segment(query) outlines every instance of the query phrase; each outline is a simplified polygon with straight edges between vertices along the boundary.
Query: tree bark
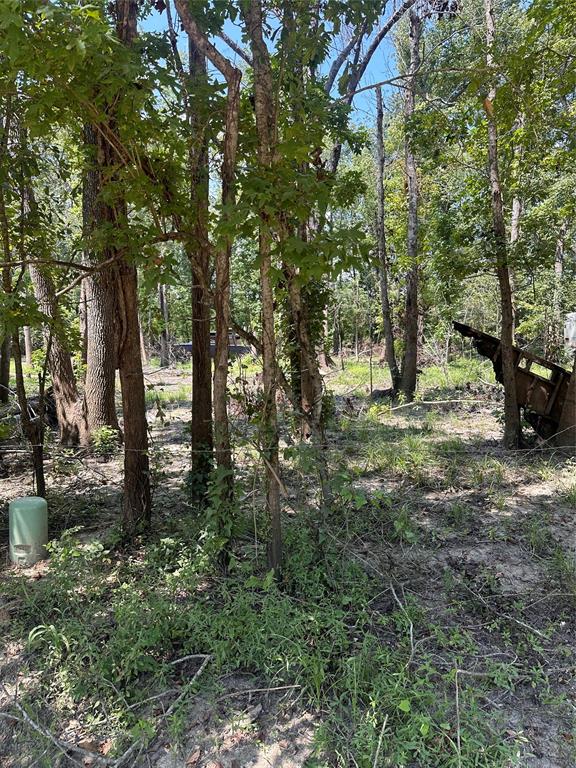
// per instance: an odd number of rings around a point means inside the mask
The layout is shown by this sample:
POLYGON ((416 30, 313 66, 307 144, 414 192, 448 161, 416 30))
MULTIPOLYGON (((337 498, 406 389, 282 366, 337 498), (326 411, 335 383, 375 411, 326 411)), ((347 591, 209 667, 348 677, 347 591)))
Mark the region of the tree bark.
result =
POLYGON ((561 350, 563 337, 562 296, 562 285, 564 269, 564 262, 565 240, 567 232, 567 223, 565 220, 561 225, 556 242, 554 262, 554 270, 552 300, 551 315, 546 332, 546 337, 545 352, 546 356, 557 356, 561 350))
MULTIPOLYGON (((233 486, 232 460, 227 405, 228 395, 227 389, 230 321, 230 262, 232 250, 232 236, 225 236, 223 245, 216 250, 215 259, 216 282, 214 299, 216 332, 214 371, 214 442, 216 463, 220 473, 221 492, 220 499, 225 509, 232 500, 233 486)), ((229 227, 230 211, 235 201, 235 178, 236 154, 238 145, 240 85, 241 75, 240 71, 235 69, 227 78, 228 91, 227 96, 223 158, 221 174, 222 188, 222 220, 229 227)))
MULTIPOLYGON (((504 443, 508 449, 518 448, 521 439, 520 418, 516 392, 516 379, 513 346, 514 313, 506 244, 506 231, 503 210, 503 200, 499 173, 498 152, 498 135, 493 106, 497 88, 492 84, 484 103, 488 124, 488 161, 490 181, 496 271, 500 293, 501 315, 501 348, 503 381, 505 397, 504 408, 504 443)), ((486 24, 486 62, 489 70, 493 71, 495 62, 493 54, 495 31, 493 0, 484 0, 486 24)))
POLYGON ((139 323, 140 331, 140 343, 142 363, 144 366, 148 364, 148 357, 146 348, 146 344, 142 328, 142 322, 140 319, 139 323))
MULTIPOLYGON (((3 263, 1 274, 2 280, 2 289, 7 296, 11 290, 11 274, 9 264, 11 255, 10 230, 7 214, 4 190, 4 185, 0 183, 0 229, 3 263)), ((0 403, 8 403, 10 395, 9 385, 10 381, 11 334, 8 328, 0 346, 0 403)), ((10 131, 12 118, 12 105, 10 96, 8 96, 5 110, 2 116, 0 139, 0 161, 4 165, 8 160, 8 139, 10 131)))
POLYGON ((558 432, 554 439, 556 445, 571 447, 576 450, 576 358, 575 356, 572 373, 558 428, 558 432))
POLYGON ((406 130, 405 143, 405 166, 407 182, 408 210, 407 235, 407 254, 411 265, 407 276, 405 314, 404 353, 400 388, 408 402, 413 399, 417 382, 418 348, 418 288, 419 277, 418 254, 418 191, 417 164, 410 132, 413 128, 410 124, 415 112, 416 96, 416 77, 420 64, 420 42, 422 27, 422 22, 416 12, 410 10, 410 50, 409 81, 406 94, 405 113, 406 130))
POLYGON ((166 287, 162 285, 158 285, 158 294, 160 311, 162 319, 162 327, 160 337, 160 367, 168 367, 170 359, 169 340, 169 316, 166 287))
POLYGON ((44 334, 45 341, 48 352, 47 365, 51 376, 60 434, 60 443, 71 446, 87 442, 88 435, 82 412, 81 401, 73 369, 71 355, 64 334, 53 282, 46 269, 30 264, 29 271, 39 309, 51 321, 44 334))
MULTIPOLYGON (((124 486, 122 522, 125 535, 131 538, 139 531, 149 526, 151 515, 151 501, 145 392, 140 343, 140 332, 138 306, 137 272, 134 264, 129 262, 124 255, 118 254, 118 268, 115 273, 119 336, 118 357, 124 421, 124 486)), ((137 32, 137 0, 116 0, 116 12, 117 34, 121 43, 128 47, 134 42, 137 32)), ((120 195, 114 203, 114 222, 121 228, 128 228, 127 202, 120 195)), ((113 157, 111 164, 113 170, 115 164, 113 157)))
POLYGON ((9 402, 10 388, 9 390, 10 372, 11 344, 9 336, 6 336, 3 340, 0 347, 0 403, 5 404, 9 402))
MULTIPOLYGON (((119 432, 119 428, 116 410, 115 390, 117 361, 116 326, 115 265, 110 268, 93 272, 82 282, 86 312, 85 326, 86 368, 83 409, 89 435, 101 428, 107 426, 119 432)), ((112 256, 109 249, 98 250, 89 243, 95 229, 112 222, 112 211, 100 198, 102 190, 102 173, 105 167, 107 147, 93 125, 84 125, 84 145, 87 156, 87 166, 84 172, 83 185, 83 227, 86 244, 85 263, 95 266, 101 261, 112 256)))
MULTIPOLYGON (((216 320, 216 331, 214 381, 214 443, 217 466, 221 473, 221 501, 226 507, 232 496, 233 484, 232 461, 227 406, 227 387, 230 319, 230 261, 232 246, 232 238, 229 234, 224 237, 222 245, 217 249, 215 257, 216 287, 214 299, 216 320)), ((225 78, 227 85, 225 128, 222 169, 222 221, 227 225, 235 197, 235 174, 238 137, 239 107, 241 72, 213 46, 198 26, 183 0, 176 0, 176 5, 182 24, 195 48, 217 68, 225 78)))
POLYGON ((16 393, 20 410, 20 416, 23 431, 30 444, 31 448, 36 490, 36 496, 46 497, 46 488, 44 470, 44 450, 43 446, 44 440, 44 379, 40 377, 40 385, 38 413, 31 415, 28 406, 28 401, 25 388, 19 333, 17 329, 12 336, 12 352, 15 364, 16 393))
POLYGON ((377 166, 377 219, 376 224, 378 249, 380 294, 385 344, 385 358, 388 365, 391 377, 393 390, 397 391, 400 385, 400 374, 396 360, 394 345, 393 321, 389 297, 389 288, 388 283, 389 271, 385 222, 385 202, 384 179, 385 156, 384 143, 382 90, 378 87, 376 91, 377 113, 377 140, 376 144, 377 166))
MULTIPOLYGON (((211 302, 208 292, 211 256, 208 226, 209 204, 209 171, 208 146, 205 121, 199 111, 189 107, 190 142, 189 161, 191 208, 193 212, 195 233, 194 242, 187 246, 192 275, 192 471, 194 481, 194 491, 198 498, 205 498, 208 488, 208 484, 213 465, 212 369, 210 349, 211 343, 210 330, 211 326, 210 317, 211 302)), ((189 62, 190 76, 193 83, 201 86, 206 83, 206 59, 189 34, 189 62)))
MULTIPOLYGON (((268 565, 279 576, 282 563, 282 542, 280 508, 278 433, 276 401, 277 380, 276 363, 276 340, 274 322, 274 298, 271 273, 272 267, 271 251, 272 239, 266 212, 262 211, 260 217, 259 245, 261 302, 262 308, 262 343, 264 400, 261 421, 261 448, 265 464, 267 509, 270 519, 270 540, 268 550, 268 565)), ((261 0, 247 0, 242 8, 252 52, 254 103, 258 141, 258 161, 263 168, 273 167, 276 157, 276 113, 273 98, 274 91, 270 57, 263 35, 263 16, 261 0)))
POLYGON ((85 378, 85 369, 87 362, 87 345, 88 327, 87 323, 88 315, 88 311, 86 295, 86 280, 83 280, 80 286, 80 294, 78 310, 80 333, 80 361, 84 371, 81 375, 81 378, 85 378))
POLYGON ((24 326, 23 329, 25 349, 25 360, 27 365, 32 366, 32 339, 30 326, 24 326))

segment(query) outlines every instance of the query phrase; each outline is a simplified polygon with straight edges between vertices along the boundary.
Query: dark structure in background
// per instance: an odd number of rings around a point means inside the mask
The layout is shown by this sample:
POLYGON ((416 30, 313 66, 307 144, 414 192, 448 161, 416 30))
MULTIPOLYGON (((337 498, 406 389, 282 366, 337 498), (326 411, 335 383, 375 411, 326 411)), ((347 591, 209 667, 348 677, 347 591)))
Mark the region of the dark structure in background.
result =
MULTIPOLYGON (((518 405, 523 408, 526 421, 531 425, 539 436, 545 439, 550 439, 558 432, 566 400, 568 396, 572 374, 562 367, 543 358, 520 349, 514 345, 513 350, 516 378, 516 390, 518 405), (533 364, 543 367, 549 376, 531 371, 533 364)), ((492 361, 497 381, 503 384, 501 346, 500 339, 455 321, 452 326, 463 336, 471 338, 478 353, 492 361)))
MULTIPOLYGON (((229 340, 229 357, 234 358, 254 353, 250 347, 243 345, 237 343, 237 337, 230 333, 229 340)), ((189 356, 192 354, 193 343, 192 341, 172 345, 175 350, 179 350, 189 356)), ((216 347, 216 337, 215 333, 210 333, 210 357, 214 360, 216 347)))

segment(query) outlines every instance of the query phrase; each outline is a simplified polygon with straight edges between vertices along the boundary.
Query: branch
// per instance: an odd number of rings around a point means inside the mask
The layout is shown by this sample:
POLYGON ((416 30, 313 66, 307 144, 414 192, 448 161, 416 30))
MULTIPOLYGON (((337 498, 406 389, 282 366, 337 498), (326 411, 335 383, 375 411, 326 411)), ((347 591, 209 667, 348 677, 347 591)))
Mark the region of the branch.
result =
POLYGON ((175 4, 182 26, 186 32, 192 39, 201 53, 203 53, 220 72, 224 77, 228 83, 236 83, 240 73, 238 69, 211 43, 205 33, 200 29, 191 13, 186 0, 175 0, 175 4))
POLYGON ((253 60, 248 51, 247 51, 239 45, 223 31, 222 31, 217 34, 232 50, 250 66, 254 65, 253 64, 253 60))
POLYGON ((325 89, 328 94, 331 91, 338 73, 344 62, 356 44, 365 33, 366 29, 366 23, 364 23, 357 34, 352 36, 349 42, 335 59, 330 69, 325 86, 325 89))
POLYGON ((373 56, 383 39, 402 17, 418 0, 405 0, 402 4, 377 33, 366 53, 351 77, 348 89, 349 104, 352 101, 356 88, 373 56))

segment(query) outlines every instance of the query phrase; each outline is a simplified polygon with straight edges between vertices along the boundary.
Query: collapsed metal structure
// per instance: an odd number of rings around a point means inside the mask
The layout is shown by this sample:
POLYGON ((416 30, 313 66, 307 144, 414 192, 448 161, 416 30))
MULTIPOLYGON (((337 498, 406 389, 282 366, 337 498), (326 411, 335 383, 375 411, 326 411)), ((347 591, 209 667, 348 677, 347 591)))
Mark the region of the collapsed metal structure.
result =
MULTIPOLYGON (((569 388, 571 373, 561 366, 546 359, 513 346, 516 375, 516 389, 518 405, 524 408, 524 416, 540 437, 548 439, 558 432, 559 425, 569 388), (539 367, 538 373, 531 369, 535 364, 539 367)), ((497 381, 503 383, 500 339, 455 321, 452 326, 463 336, 472 339, 474 346, 479 354, 491 360, 497 381)))

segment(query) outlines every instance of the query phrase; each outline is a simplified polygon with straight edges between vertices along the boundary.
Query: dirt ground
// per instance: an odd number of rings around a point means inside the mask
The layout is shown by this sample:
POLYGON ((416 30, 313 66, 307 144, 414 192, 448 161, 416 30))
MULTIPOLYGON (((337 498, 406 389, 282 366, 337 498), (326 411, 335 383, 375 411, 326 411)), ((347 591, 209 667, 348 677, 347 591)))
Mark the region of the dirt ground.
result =
MULTIPOLYGON (((524 648, 518 668, 546 671, 547 696, 540 695, 529 673, 511 689, 486 690, 486 711, 505 724, 506 733, 520 745, 517 765, 526 768, 576 768, 576 462, 565 453, 537 444, 511 454, 500 446, 499 406, 492 388, 424 395, 425 401, 449 400, 432 405, 420 404, 391 411, 386 404, 371 408, 363 387, 351 394, 335 386, 337 411, 344 417, 343 428, 332 433, 333 451, 356 467, 357 486, 370 500, 382 493, 384 505, 396 515, 398 535, 395 541, 388 540, 380 527, 376 504, 371 506, 362 532, 334 528, 331 534, 345 557, 353 558, 382 583, 381 597, 370 608, 384 614, 395 601, 416 598, 426 611, 425 625, 468 633, 476 649, 456 675, 462 687, 482 678, 488 660, 508 660, 524 648)), ((275 689, 274 683, 239 673, 221 679, 218 695, 199 694, 194 700, 180 745, 174 748, 167 732, 146 749, 133 752, 124 765, 160 768, 238 768, 242 766, 288 768, 306 765, 313 751, 314 735, 323 713, 306 711, 297 688, 275 689)), ((83 535, 96 536, 115 524, 121 483, 120 459, 105 462, 82 454, 64 454, 56 448, 48 452, 47 479, 52 495, 51 536, 71 526, 83 525, 83 535)), ((188 463, 187 438, 188 404, 164 397, 161 414, 153 403, 149 412, 154 454, 164 474, 154 496, 155 512, 161 517, 173 503, 188 463)), ((6 453, 9 476, 0 480, 0 556, 6 580, 12 572, 7 556, 7 504, 11 498, 32 493, 31 476, 25 453, 6 453)), ((26 658, 26 649, 9 640, 0 655, 0 710, 7 713, 16 690, 35 684, 19 673, 26 658)), ((19 723, 4 719, 0 741, 5 768, 20 768, 33 765, 9 747, 19 723)), ((425 651, 435 657, 439 668, 455 664, 446 650, 435 650, 436 638, 413 631, 413 656, 425 651)), ((183 386, 189 377, 176 371, 147 374, 164 394, 183 386)), ((288 471, 285 478, 290 494, 287 515, 309 500, 288 471)), ((58 739, 82 745, 80 722, 63 723, 58 739)), ((151 705, 160 718, 178 695, 178 688, 151 705)), ((15 608, 0 598, 0 624, 8 631, 15 608)), ((68 764, 56 749, 54 765, 91 765, 91 758, 78 755, 68 764)), ((180 667, 182 681, 196 674, 199 662, 193 659, 180 667)), ((30 580, 43 578, 47 563, 29 570, 30 580)), ((102 750, 102 745, 87 744, 87 751, 102 750)))

